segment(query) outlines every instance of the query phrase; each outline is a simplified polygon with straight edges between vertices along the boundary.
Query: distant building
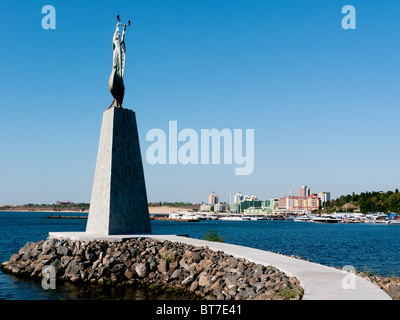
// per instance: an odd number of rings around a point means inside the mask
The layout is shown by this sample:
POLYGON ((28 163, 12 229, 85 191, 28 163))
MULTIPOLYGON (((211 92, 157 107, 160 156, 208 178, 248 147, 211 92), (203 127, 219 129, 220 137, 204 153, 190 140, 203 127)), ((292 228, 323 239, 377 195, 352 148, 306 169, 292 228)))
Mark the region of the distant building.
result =
POLYGON ((309 188, 306 186, 301 186, 299 189, 299 197, 309 197, 310 195, 310 188, 309 188))
POLYGON ((243 213, 245 209, 252 208, 262 208, 262 205, 263 201, 257 200, 241 200, 243 201, 236 202, 230 205, 230 212, 235 213, 243 213))
POLYGON ((279 199, 272 198, 272 199, 267 200, 263 201, 263 207, 266 212, 266 214, 271 215, 273 215, 278 207, 279 203, 279 199))
POLYGON ((68 201, 66 202, 62 202, 58 201, 57 200, 56 205, 65 205, 70 204, 74 204, 76 203, 68 201))
POLYGON ((319 198, 321 202, 321 204, 325 203, 330 201, 330 192, 320 192, 318 195, 319 198))
MULTIPOLYGON (((245 207, 242 211, 243 213, 249 215, 274 215, 275 211, 275 210, 278 206, 279 200, 277 199, 268 199, 270 200, 260 201, 258 200, 253 203, 256 204, 257 205, 245 207)), ((254 202, 253 201, 250 202, 252 203, 254 202)), ((246 206, 241 206, 244 207, 246 206)))
POLYGON ((312 194, 309 196, 288 196, 279 198, 278 209, 289 212, 292 211, 300 212, 304 211, 304 212, 318 209, 320 204, 320 200, 317 194, 312 194))
POLYGON ((237 203, 243 200, 243 195, 239 192, 235 194, 234 197, 234 203, 237 203))
POLYGON ((224 212, 229 211, 229 204, 228 204, 224 202, 222 203, 218 203, 214 205, 214 212, 224 212))
POLYGON ((203 202, 200 206, 200 211, 206 212, 210 212, 211 210, 212 205, 204 203, 203 202))
POLYGON ((213 191, 212 194, 210 194, 208 203, 211 205, 214 205, 218 203, 218 197, 213 191))
POLYGON ((278 201, 278 209, 284 209, 289 210, 294 207, 294 199, 299 197, 293 196, 288 196, 284 197, 280 197, 278 201))
POLYGON ((249 195, 245 195, 242 199, 243 200, 250 201, 254 200, 258 200, 258 197, 254 195, 250 196, 249 195))

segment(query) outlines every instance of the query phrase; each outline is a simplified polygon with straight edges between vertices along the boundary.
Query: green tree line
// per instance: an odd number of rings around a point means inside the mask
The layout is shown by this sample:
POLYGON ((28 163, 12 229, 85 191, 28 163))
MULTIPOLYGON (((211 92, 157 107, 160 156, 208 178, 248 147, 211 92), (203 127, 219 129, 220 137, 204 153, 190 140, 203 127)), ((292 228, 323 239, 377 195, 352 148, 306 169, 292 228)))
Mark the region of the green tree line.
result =
POLYGON ((354 193, 345 196, 343 195, 336 199, 332 200, 326 204, 328 208, 341 208, 346 204, 350 203, 358 207, 362 213, 375 212, 400 212, 400 193, 398 189, 394 191, 381 192, 383 191, 363 192, 359 194, 354 193))

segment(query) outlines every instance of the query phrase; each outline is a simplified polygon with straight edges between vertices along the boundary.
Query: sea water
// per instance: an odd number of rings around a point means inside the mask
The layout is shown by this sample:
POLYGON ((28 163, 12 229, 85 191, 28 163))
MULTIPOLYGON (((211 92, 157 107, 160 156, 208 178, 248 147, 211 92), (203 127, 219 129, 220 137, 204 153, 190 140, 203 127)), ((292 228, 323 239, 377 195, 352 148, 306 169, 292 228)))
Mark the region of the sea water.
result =
MULTIPOLYGON (((153 234, 187 234, 193 238, 203 239, 206 232, 211 231, 218 231, 219 235, 225 237, 226 242, 289 255, 293 255, 325 265, 340 268, 350 264, 360 271, 365 271, 386 276, 400 275, 400 250, 400 225, 364 224, 323 224, 287 221, 235 221, 203 220, 199 222, 180 222, 151 220, 153 234)), ((47 238, 49 232, 74 231, 85 231, 87 219, 46 219, 52 213, 28 212, 0 212, 0 262, 6 261, 29 241, 36 242, 47 238)), ((13 300, 44 299, 154 299, 166 297, 155 297, 143 290, 129 289, 96 289, 76 286, 71 284, 57 284, 56 290, 44 290, 38 282, 22 279, 0 272, 0 299, 13 300)), ((70 213, 61 213, 70 216, 75 215, 82 216, 86 214, 70 213)))

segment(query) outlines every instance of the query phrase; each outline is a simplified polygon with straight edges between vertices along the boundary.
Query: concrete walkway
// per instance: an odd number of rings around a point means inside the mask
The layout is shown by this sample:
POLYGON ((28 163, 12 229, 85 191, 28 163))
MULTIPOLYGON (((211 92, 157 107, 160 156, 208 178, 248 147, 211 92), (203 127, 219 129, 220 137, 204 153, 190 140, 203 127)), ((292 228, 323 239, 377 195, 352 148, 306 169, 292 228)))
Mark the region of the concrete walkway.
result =
POLYGON ((217 251, 221 251, 234 256, 246 259, 257 264, 267 265, 272 265, 290 276, 296 277, 299 281, 304 290, 303 300, 391 300, 391 297, 378 287, 367 280, 348 272, 306 261, 270 252, 237 245, 203 240, 173 235, 156 235, 152 234, 128 236, 124 235, 118 236, 104 236, 82 232, 56 232, 48 234, 52 237, 86 241, 95 240, 109 240, 120 241, 132 238, 150 238, 191 244, 197 246, 207 246, 211 249, 217 251))

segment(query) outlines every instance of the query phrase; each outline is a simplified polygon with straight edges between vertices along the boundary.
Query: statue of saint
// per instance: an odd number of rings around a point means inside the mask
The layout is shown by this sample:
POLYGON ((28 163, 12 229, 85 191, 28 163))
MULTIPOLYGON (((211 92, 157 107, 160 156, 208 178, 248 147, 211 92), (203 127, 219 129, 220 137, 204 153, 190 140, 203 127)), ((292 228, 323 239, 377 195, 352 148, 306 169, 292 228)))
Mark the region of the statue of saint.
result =
MULTIPOLYGON (((114 98, 114 100, 110 107, 118 107, 122 108, 122 104, 124 96, 124 91, 125 89, 123 80, 125 67, 126 57, 126 50, 124 38, 125 34, 126 26, 130 26, 130 19, 127 24, 117 23, 113 38, 113 66, 111 75, 109 79, 108 86, 110 91, 114 98), (119 30, 120 24, 123 28, 122 36, 121 38, 119 30)), ((119 21, 119 16, 117 18, 119 21)))

